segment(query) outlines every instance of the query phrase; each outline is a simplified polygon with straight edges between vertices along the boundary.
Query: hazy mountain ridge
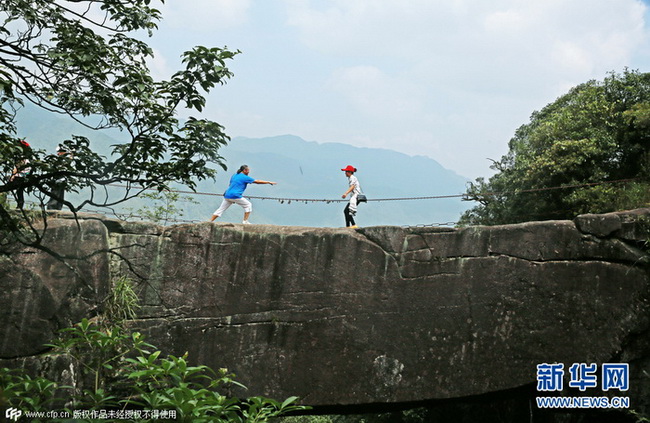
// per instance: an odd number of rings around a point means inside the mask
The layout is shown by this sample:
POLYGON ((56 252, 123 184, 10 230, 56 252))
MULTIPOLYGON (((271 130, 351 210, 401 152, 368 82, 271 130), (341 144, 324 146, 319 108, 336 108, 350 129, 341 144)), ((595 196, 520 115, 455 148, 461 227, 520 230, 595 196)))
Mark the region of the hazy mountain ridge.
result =
MULTIPOLYGON (((412 156, 386 149, 362 148, 340 143, 320 143, 304 140, 292 134, 262 138, 234 137, 231 142, 219 151, 226 160, 228 171, 220 171, 215 181, 200 181, 197 186, 197 192, 221 194, 227 187, 230 177, 243 164, 249 164, 253 178, 279 182, 277 186, 263 185, 249 185, 247 195, 279 198, 340 200, 347 187, 347 179, 340 169, 350 164, 358 169, 357 176, 364 192, 370 200, 386 198, 432 196, 464 193, 467 179, 443 167, 433 159, 421 156, 412 156)), ((357 222, 362 226, 431 224, 458 221, 459 215, 471 205, 454 198, 448 199, 371 202, 360 206, 357 222)), ((20 111, 18 130, 35 148, 53 152, 58 143, 74 134, 86 136, 101 154, 107 154, 120 135, 118 131, 101 132, 93 131, 75 123, 65 117, 29 107, 20 111)), ((344 226, 343 213, 344 202, 326 202, 309 203, 253 199, 252 223, 315 226, 344 226)), ((193 195, 198 204, 181 204, 185 210, 182 219, 207 220, 220 203, 221 197, 193 195)), ((241 222, 242 210, 234 205, 219 220, 229 222, 241 222)), ((143 199, 137 199, 124 204, 123 208, 137 209, 147 204, 143 199)))
MULTIPOLYGON (((216 179, 217 192, 224 190, 232 173, 242 164, 250 165, 252 176, 257 179, 277 181, 277 186, 249 186, 247 194, 257 196, 339 200, 347 188, 347 179, 340 169, 350 164, 358 169, 357 176, 364 192, 371 199, 459 194, 465 191, 466 179, 444 168, 434 160, 420 156, 411 156, 391 150, 355 147, 346 144, 309 142, 292 135, 256 139, 237 137, 221 152, 228 160, 229 171, 216 179)), ((457 220, 461 212, 470 206, 459 199, 438 199, 382 202, 370 202, 360 206, 358 222, 363 225, 391 224, 396 225, 440 223, 457 220)), ((266 202, 257 202, 254 212, 256 221, 270 223, 316 226, 341 226, 344 203, 295 204, 296 213, 287 213, 291 205, 266 202), (301 214, 312 214, 313 218, 301 214)))

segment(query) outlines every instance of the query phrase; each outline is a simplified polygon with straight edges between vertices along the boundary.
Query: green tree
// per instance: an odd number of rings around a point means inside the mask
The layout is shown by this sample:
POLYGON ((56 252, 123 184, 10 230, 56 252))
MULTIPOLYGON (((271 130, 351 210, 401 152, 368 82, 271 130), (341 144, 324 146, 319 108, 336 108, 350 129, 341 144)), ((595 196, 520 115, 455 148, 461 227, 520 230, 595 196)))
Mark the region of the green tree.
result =
MULTIPOLYGON (((138 195, 147 189, 165 190, 172 182, 194 188, 197 181, 215 176, 215 165, 226 167, 217 150, 229 140, 222 126, 209 120, 192 117, 180 121, 177 115, 182 108, 201 113, 206 101, 205 94, 232 76, 225 63, 239 52, 223 48, 195 47, 181 56, 185 67, 168 80, 156 81, 151 75, 147 63, 153 56, 152 49, 140 39, 154 31, 161 16, 150 0, 4 0, 0 9, 0 194, 15 195, 22 190, 41 199, 36 215, 42 221, 47 218, 42 206, 51 194, 54 181, 63 180, 64 190, 87 193, 78 204, 64 203, 67 209, 76 212, 87 206, 109 207, 138 195), (55 113, 63 114, 87 127, 98 131, 119 129, 121 141, 112 147, 109 157, 100 156, 91 139, 74 134, 58 141, 75 154, 73 159, 47 154, 43 151, 23 148, 15 124, 16 113, 27 101, 55 113), (114 182, 128 186, 123 195, 111 198, 103 187, 114 182), (11 178, 14 166, 26 163, 22 169, 30 171, 21 178, 11 178)), ((5 203, 0 202, 0 230, 13 234, 12 238, 0 236, 0 249, 17 239, 24 244, 39 246, 42 235, 28 210, 10 211, 5 203)))
MULTIPOLYGON (((31 376, 23 369, 0 368, 0 405, 27 411, 49 411, 64 406, 72 417, 76 410, 117 412, 120 417, 103 419, 107 421, 144 422, 174 421, 185 422, 263 423, 291 412, 309 410, 307 406, 297 405, 298 397, 292 396, 282 401, 259 396, 244 398, 228 396, 221 393, 234 387, 245 388, 225 369, 214 370, 204 365, 191 366, 187 353, 179 357, 164 354, 154 346, 146 342, 143 335, 130 329, 129 321, 135 318, 139 305, 131 281, 125 277, 116 279, 104 311, 92 319, 85 319, 71 327, 60 330, 60 338, 48 346, 52 350, 40 357, 46 362, 49 357, 63 357, 69 361, 73 380, 72 386, 63 386, 42 376, 31 376), (173 411, 172 418, 159 418, 150 413, 160 411, 173 411), (132 412, 138 410, 143 411, 140 418, 132 412)), ((81 416, 77 421, 98 421, 81 416)))
POLYGON ((509 145, 509 152, 490 166, 498 172, 487 181, 481 177, 468 187, 467 198, 480 204, 462 215, 461 224, 504 224, 530 220, 569 219, 580 213, 600 213, 647 205, 650 200, 648 181, 650 170, 650 74, 626 70, 621 74, 611 73, 602 81, 590 81, 578 86, 531 116, 530 122, 518 128, 509 145), (611 183, 611 181, 631 180, 625 183, 611 183))

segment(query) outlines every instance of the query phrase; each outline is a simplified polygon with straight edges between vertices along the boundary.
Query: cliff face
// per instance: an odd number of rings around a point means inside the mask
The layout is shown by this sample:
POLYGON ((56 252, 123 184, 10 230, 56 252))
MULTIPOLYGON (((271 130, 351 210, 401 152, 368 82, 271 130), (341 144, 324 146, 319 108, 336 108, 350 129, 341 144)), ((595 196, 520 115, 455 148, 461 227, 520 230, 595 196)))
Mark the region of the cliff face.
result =
POLYGON ((574 221, 552 221, 465 229, 374 227, 357 230, 218 224, 183 225, 166 228, 145 224, 131 224, 85 215, 78 225, 72 219, 53 219, 46 243, 73 256, 92 255, 84 260, 57 261, 42 253, 24 250, 0 261, 0 316, 6 324, 1 329, 0 357, 12 358, 37 354, 56 330, 98 310, 110 284, 110 273, 128 275, 137 280, 143 308, 133 325, 148 335, 148 340, 171 354, 189 353, 194 362, 229 369, 249 388, 247 394, 281 398, 296 394, 311 405, 364 404, 461 397, 503 390, 536 383, 536 364, 551 363, 632 362, 631 397, 646 396, 650 379, 642 377, 642 369, 650 367, 649 302, 650 295, 649 260, 645 243, 650 237, 650 208, 628 212, 581 216, 574 221), (103 251, 113 247, 124 259, 103 251))

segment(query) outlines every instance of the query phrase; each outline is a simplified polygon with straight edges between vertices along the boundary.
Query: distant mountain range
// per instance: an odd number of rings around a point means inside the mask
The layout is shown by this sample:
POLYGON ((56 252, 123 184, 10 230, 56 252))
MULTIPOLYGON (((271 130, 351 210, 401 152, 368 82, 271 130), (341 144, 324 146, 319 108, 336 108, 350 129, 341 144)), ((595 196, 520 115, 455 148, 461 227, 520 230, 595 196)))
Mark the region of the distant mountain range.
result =
MULTIPOLYGON (((243 164, 249 164, 253 178, 279 182, 277 186, 263 185, 249 185, 246 195, 286 199, 278 200, 252 199, 254 209, 250 219, 252 223, 302 226, 329 227, 344 226, 343 209, 346 203, 334 202, 303 202, 288 199, 307 199, 340 200, 347 187, 347 179, 340 169, 350 164, 358 169, 357 176, 364 192, 370 200, 459 194, 465 192, 467 179, 443 167, 433 159, 422 156, 412 156, 385 149, 361 148, 339 143, 319 143, 306 141, 292 134, 255 139, 236 137, 219 152, 227 160, 228 172, 221 171, 215 181, 201 181, 196 188, 199 193, 221 194, 226 189, 231 175, 243 164)), ((457 198, 396 201, 373 201, 360 205, 357 220, 359 226, 437 224, 457 221, 461 213, 472 205, 457 198)), ((100 154, 108 154, 109 146, 118 142, 121 134, 117 131, 98 133, 83 127, 64 117, 27 106, 18 114, 18 131, 36 148, 52 151, 58 143, 74 134, 88 137, 100 154)), ((178 203, 184 209, 182 219, 195 220, 207 220, 222 200, 219 196, 191 195, 198 204, 178 203)), ((228 222, 241 222, 242 209, 235 205, 218 220, 228 222)), ((138 198, 121 207, 135 210, 147 204, 138 198)))

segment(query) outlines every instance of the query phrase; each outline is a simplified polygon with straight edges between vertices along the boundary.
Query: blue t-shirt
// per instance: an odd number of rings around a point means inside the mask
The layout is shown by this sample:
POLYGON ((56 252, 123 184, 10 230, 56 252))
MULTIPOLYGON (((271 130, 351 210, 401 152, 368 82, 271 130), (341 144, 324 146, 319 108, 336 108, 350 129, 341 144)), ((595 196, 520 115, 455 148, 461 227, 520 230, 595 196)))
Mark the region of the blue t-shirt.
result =
POLYGON ((230 181, 230 185, 224 194, 224 198, 235 199, 242 198, 244 191, 248 184, 252 183, 256 180, 243 173, 239 173, 234 175, 233 175, 230 181))

